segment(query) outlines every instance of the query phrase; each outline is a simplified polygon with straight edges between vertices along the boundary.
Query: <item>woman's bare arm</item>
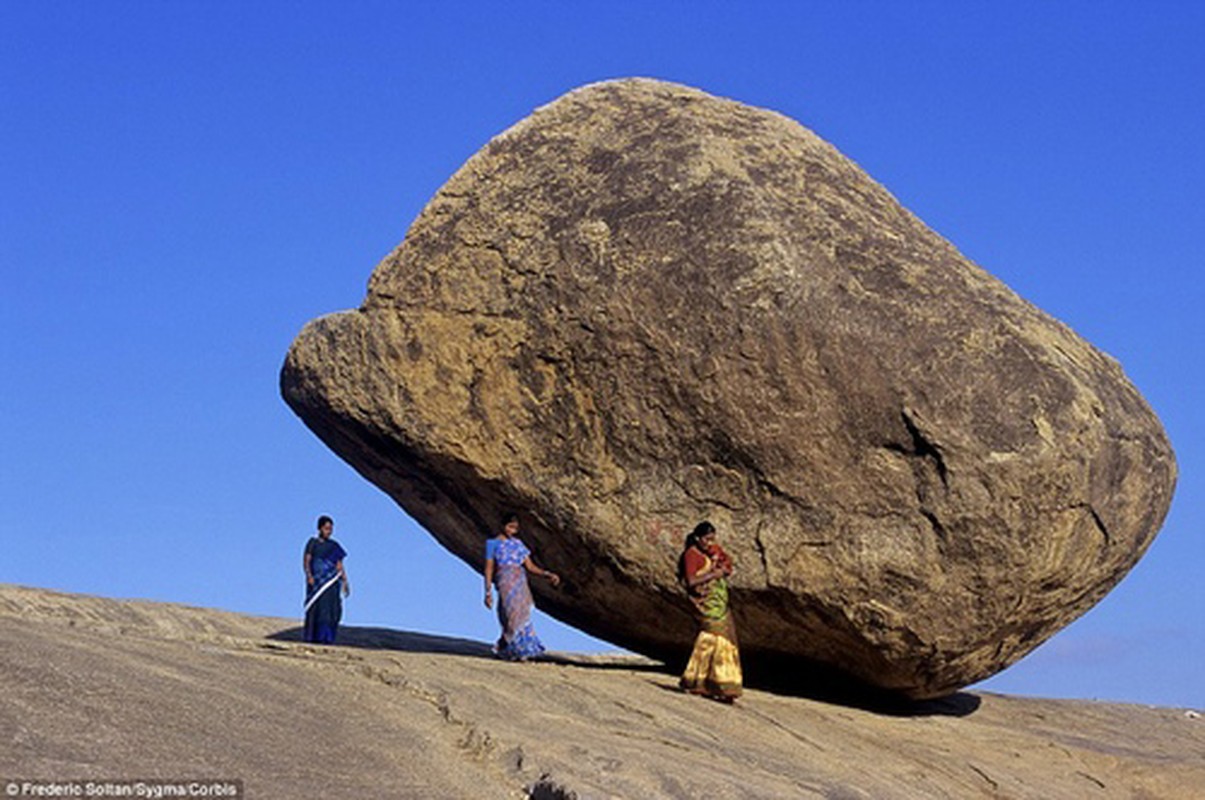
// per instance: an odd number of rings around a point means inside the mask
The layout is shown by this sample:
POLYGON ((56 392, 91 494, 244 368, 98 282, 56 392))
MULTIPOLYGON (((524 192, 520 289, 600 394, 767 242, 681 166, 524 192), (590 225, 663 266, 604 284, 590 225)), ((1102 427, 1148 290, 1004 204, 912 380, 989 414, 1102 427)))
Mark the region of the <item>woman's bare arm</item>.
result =
POLYGON ((707 583, 725 575, 724 571, 718 566, 706 571, 701 570, 693 575, 688 575, 686 580, 689 587, 694 588, 707 583))
POLYGON ((559 586, 560 582, 560 578, 556 573, 542 569, 536 565, 534 561, 529 556, 523 560, 523 565, 528 572, 539 577, 544 577, 548 579, 554 587, 559 586))
POLYGON ((495 568, 495 562, 493 558, 487 558, 484 570, 484 586, 485 592, 484 603, 487 608, 492 608, 493 601, 492 590, 491 592, 495 568))

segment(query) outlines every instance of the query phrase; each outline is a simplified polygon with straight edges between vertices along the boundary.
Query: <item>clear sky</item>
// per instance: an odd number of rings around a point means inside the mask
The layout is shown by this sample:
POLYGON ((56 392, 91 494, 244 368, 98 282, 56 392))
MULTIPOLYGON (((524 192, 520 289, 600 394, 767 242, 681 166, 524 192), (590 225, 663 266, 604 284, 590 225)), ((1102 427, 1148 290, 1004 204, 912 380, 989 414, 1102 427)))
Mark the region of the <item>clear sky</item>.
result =
MULTIPOLYGON (((278 397, 278 370, 293 336, 314 316, 360 305, 369 274, 440 185, 480 146, 533 109, 584 83, 627 75, 663 78, 785 113, 829 140, 973 260, 1117 359, 1163 420, 1178 457, 1181 480, 1164 530, 1131 575, 1092 612, 982 688, 1016 693, 1205 707, 1204 463, 1205 329, 1205 4, 1197 2, 739 2, 204 2, 0 1, 0 582, 295 617, 302 589, 300 554, 318 513, 332 513, 354 585, 344 621, 492 640, 496 622, 481 605, 480 579, 312 436, 278 397)), ((553 648, 607 647, 543 617, 536 627, 553 648)))

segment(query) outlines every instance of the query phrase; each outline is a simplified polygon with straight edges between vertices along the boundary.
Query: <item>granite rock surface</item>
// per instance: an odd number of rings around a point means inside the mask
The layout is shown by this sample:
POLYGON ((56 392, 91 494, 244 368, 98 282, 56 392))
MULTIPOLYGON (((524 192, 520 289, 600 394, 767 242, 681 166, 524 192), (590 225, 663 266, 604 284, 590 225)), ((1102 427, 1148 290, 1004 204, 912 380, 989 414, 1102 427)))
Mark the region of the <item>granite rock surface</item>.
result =
POLYGON ((916 698, 940 696, 1012 664, 1102 598, 1138 560, 1162 524, 1175 483, 1175 459, 1160 423, 1118 364, 969 261, 833 147, 785 116, 669 83, 634 79, 590 85, 565 95, 491 140, 438 191, 397 247, 373 272, 362 308, 315 319, 295 339, 281 374, 283 396, 309 428, 459 557, 480 570, 484 543, 504 509, 520 509, 535 558, 565 578, 559 592, 535 581, 537 604, 569 624, 640 653, 671 660, 687 653, 695 630, 673 572, 683 536, 699 519, 711 519, 737 564, 732 597, 748 672, 802 685, 832 673, 916 698))
POLYGON ((447 799, 730 798, 734 800, 793 798, 908 800, 915 798, 1198 798, 1205 781, 1205 722, 1193 710, 967 693, 898 709, 891 713, 751 690, 734 708, 674 692, 675 676, 632 656, 561 656, 551 663, 517 664, 492 660, 486 643, 383 629, 342 628, 338 648, 296 642, 300 622, 167 604, 123 601, 0 585, 0 676, 0 718, 6 738, 0 753, 0 774, 7 781, 80 781, 127 778, 185 781, 241 780, 246 798, 353 797, 447 799))

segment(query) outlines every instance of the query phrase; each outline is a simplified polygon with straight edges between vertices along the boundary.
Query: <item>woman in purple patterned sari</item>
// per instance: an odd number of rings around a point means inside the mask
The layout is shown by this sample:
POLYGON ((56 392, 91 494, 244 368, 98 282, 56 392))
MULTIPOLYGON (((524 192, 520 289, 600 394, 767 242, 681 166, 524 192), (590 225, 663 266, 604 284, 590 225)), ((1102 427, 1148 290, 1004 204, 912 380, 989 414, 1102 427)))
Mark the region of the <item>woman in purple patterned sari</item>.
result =
POLYGON ((541 569, 532 561, 529 550, 518 537, 519 521, 516 514, 510 513, 503 516, 503 529, 498 537, 487 540, 485 570, 485 604, 488 609, 493 607, 492 586, 498 586, 498 614, 502 632, 495 649, 500 658, 524 661, 542 654, 545 649, 535 633, 531 620, 531 615, 534 605, 527 579, 527 573, 546 578, 556 587, 560 585, 560 578, 555 573, 541 569))

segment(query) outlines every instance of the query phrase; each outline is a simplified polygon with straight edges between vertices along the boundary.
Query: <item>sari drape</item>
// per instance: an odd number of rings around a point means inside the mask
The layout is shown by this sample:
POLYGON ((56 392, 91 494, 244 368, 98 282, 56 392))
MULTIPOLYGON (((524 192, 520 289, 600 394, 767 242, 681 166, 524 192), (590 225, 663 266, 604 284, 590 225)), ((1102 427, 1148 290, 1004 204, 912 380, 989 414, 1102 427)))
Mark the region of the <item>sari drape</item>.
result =
POLYGON ((510 660, 523 660, 544 654, 545 649, 535 632, 531 619, 534 603, 523 563, 531 553, 518 538, 491 540, 487 546, 487 557, 495 560, 494 581, 498 591, 497 613, 502 632, 495 648, 500 657, 510 660))
MULTIPOLYGON (((699 630, 691 655, 680 682, 681 687, 686 691, 731 700, 741 695, 743 680, 735 625, 730 612, 727 580, 721 577, 693 590, 688 589, 695 609, 699 630)), ((694 548, 685 555, 685 569, 687 578, 711 570, 718 559, 728 556, 717 548, 710 556, 694 548)))
POLYGON ((333 539, 322 540, 314 536, 307 544, 306 553, 310 555, 310 571, 314 579, 313 585, 306 585, 304 641, 325 644, 334 643, 342 611, 338 565, 348 553, 333 539))

